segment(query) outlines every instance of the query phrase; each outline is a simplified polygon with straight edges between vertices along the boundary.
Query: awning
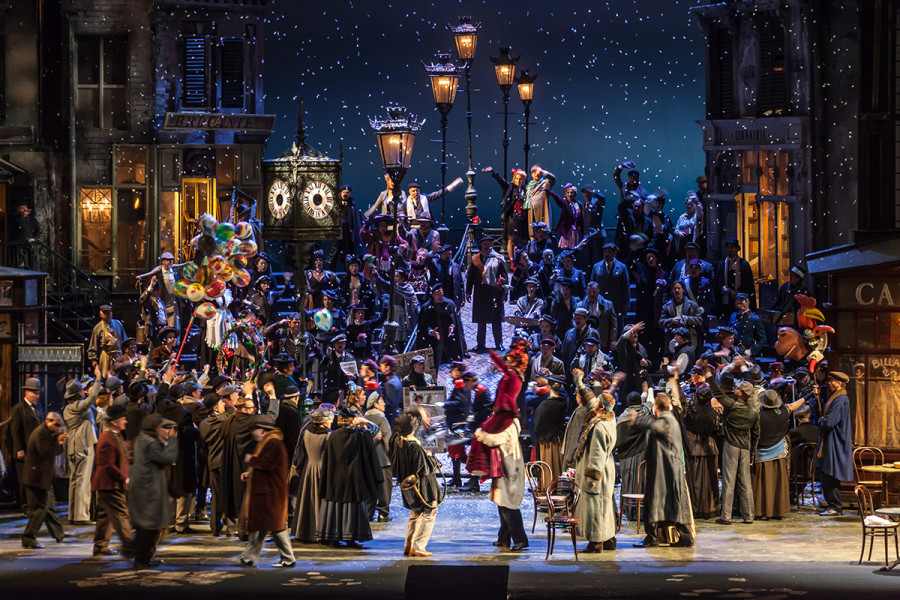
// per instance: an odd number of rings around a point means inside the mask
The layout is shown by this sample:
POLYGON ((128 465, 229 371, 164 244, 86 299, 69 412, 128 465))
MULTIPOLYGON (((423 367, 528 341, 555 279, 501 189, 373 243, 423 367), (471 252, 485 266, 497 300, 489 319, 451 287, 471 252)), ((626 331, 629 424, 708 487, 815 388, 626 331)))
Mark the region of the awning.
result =
POLYGON ((868 267, 882 266, 900 264, 900 235, 889 235, 870 241, 839 246, 808 254, 806 257, 809 274, 830 273, 868 267))

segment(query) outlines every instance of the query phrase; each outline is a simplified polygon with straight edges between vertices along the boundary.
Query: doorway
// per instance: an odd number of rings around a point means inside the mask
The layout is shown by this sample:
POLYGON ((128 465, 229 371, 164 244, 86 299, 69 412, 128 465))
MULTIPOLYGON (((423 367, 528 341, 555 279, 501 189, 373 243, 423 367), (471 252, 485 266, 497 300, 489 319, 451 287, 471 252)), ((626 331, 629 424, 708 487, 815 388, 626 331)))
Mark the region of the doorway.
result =
POLYGON ((176 200, 178 207, 175 228, 175 245, 179 252, 181 261, 191 260, 190 240, 199 232, 198 218, 207 212, 218 219, 220 214, 216 193, 216 182, 214 178, 183 178, 181 195, 176 200))

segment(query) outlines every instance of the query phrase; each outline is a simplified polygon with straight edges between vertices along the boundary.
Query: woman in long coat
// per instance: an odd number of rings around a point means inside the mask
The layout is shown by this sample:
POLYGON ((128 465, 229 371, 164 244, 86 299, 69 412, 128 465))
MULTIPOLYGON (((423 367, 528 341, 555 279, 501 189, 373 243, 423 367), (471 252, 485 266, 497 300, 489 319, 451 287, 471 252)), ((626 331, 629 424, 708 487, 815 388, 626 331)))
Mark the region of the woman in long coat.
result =
POLYGON ((718 449, 716 439, 718 431, 718 414, 711 406, 712 393, 707 385, 702 385, 695 391, 693 401, 686 403, 683 420, 687 434, 686 442, 691 450, 687 463, 687 471, 690 494, 694 515, 698 518, 707 519, 719 512, 718 449))
POLYGON ((424 450, 415 435, 420 420, 416 414, 406 413, 395 420, 394 432, 390 440, 390 456, 392 472, 400 484, 403 505, 410 511, 406 532, 404 548, 404 556, 425 557, 433 555, 425 549, 434 527, 440 492, 435 472, 435 459, 424 450), (409 476, 416 476, 415 485, 409 486, 403 483, 409 476))
POLYGON ((172 525, 173 515, 167 481, 166 468, 174 465, 179 449, 175 423, 157 414, 151 414, 143 420, 141 433, 133 443, 134 460, 130 470, 128 496, 128 508, 132 523, 135 527, 134 562, 135 568, 148 568, 160 564, 153 557, 161 532, 172 525))
POLYGON ((806 401, 802 398, 791 404, 784 404, 777 391, 769 389, 761 397, 761 407, 759 415, 760 436, 754 462, 752 480, 755 518, 761 520, 782 519, 790 510, 789 477, 789 447, 790 413, 804 405, 806 401))
MULTIPOLYGON (((521 431, 517 406, 517 399, 522 386, 522 373, 527 366, 528 356, 521 346, 516 346, 508 352, 504 360, 491 350, 490 358, 503 375, 498 387, 492 415, 473 435, 480 446, 487 447, 494 458, 499 453, 497 464, 492 465, 490 499, 497 504, 501 522, 497 540, 493 545, 519 553, 528 548, 528 539, 525 531, 520 508, 524 496, 525 478, 525 466, 518 438, 521 431)), ((473 458, 483 457, 483 449, 478 449, 474 441, 470 451, 469 464, 473 464, 473 458)))
POLYGON ((277 429, 275 419, 267 415, 256 415, 253 421, 253 436, 257 444, 254 452, 245 460, 249 468, 244 475, 247 482, 247 494, 244 504, 247 510, 248 543, 240 558, 240 562, 246 566, 251 566, 259 559, 266 536, 270 531, 280 554, 280 562, 273 564, 274 568, 289 568, 294 566, 295 560, 287 530, 288 494, 288 458, 281 431, 277 429))
POLYGON ((578 535, 589 542, 584 552, 599 552, 616 549, 616 534, 617 513, 614 495, 615 477, 615 464, 613 453, 616 443, 616 423, 613 411, 616 399, 606 392, 596 399, 592 390, 585 386, 580 376, 576 380, 579 393, 592 405, 591 412, 581 434, 576 452, 575 482, 581 490, 581 496, 576 509, 576 516, 579 520, 577 528, 578 535))
POLYGON ((329 410, 319 408, 312 413, 309 427, 301 433, 293 459, 293 464, 300 477, 298 503, 291 534, 297 540, 304 543, 316 543, 316 529, 319 507, 324 488, 321 478, 325 448, 330 432, 330 425, 333 419, 333 413, 329 410))

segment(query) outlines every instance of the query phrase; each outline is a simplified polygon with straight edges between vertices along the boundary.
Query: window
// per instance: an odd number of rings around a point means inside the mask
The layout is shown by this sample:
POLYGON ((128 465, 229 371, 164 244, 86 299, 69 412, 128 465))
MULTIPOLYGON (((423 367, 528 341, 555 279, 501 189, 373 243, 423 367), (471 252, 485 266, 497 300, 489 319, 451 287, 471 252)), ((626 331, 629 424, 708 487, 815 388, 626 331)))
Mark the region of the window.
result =
POLYGON ((776 18, 770 17, 760 22, 758 27, 759 39, 759 78, 757 100, 758 112, 759 116, 778 116, 789 113, 788 94, 788 81, 786 53, 786 36, 784 28, 776 18))
POLYGON ((791 266, 790 241, 791 226, 790 205, 785 202, 776 202, 758 199, 755 193, 743 193, 736 196, 738 219, 737 228, 744 258, 747 260, 758 282, 774 284, 776 288, 788 279, 791 266))
POLYGON ((184 55, 183 94, 182 103, 184 107, 195 108, 207 108, 209 104, 209 45, 206 36, 184 36, 184 55))
POLYGON ((111 239, 112 241, 112 190, 108 188, 80 188, 79 201, 81 225, 81 233, 79 259, 79 267, 90 273, 110 273, 113 268, 111 239))
POLYGON ((221 104, 223 108, 244 108, 244 77, 243 42, 241 38, 222 39, 221 46, 221 104))
POLYGON ((127 80, 128 46, 126 37, 79 36, 76 40, 76 124, 84 129, 126 130, 127 126, 127 107, 126 86, 127 80))
POLYGON ((709 71, 707 97, 707 119, 722 119, 735 117, 734 80, 734 35, 724 26, 714 26, 710 29, 708 44, 708 65, 709 71))

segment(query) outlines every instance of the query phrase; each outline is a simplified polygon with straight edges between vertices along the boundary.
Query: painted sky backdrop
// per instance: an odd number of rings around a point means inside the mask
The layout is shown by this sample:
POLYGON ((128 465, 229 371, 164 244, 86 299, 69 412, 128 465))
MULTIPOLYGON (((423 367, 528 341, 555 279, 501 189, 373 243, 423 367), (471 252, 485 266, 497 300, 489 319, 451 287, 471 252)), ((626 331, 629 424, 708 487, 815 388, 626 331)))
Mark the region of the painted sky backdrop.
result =
MULTIPOLYGON (((386 105, 400 104, 427 121, 416 142, 412 167, 403 184, 416 180, 426 192, 440 187, 440 142, 440 121, 422 63, 431 62, 438 51, 457 53, 448 24, 457 25, 459 15, 469 15, 482 25, 472 69, 473 109, 473 153, 480 216, 496 226, 500 188, 481 167, 502 168, 503 101, 489 56, 497 56, 500 46, 511 46, 511 55, 522 55, 517 66, 538 74, 532 107, 530 163, 538 162, 557 176, 559 194, 564 183, 590 184, 607 196, 606 225, 613 225, 618 194, 611 173, 621 160, 634 160, 649 191, 662 184, 672 194, 667 208, 674 218, 683 211, 683 199, 704 167, 701 131, 695 120, 704 118, 704 38, 689 9, 697 0, 558 0, 554 2, 527 0, 466 0, 418 1, 330 0, 326 2, 271 0, 266 43, 266 111, 279 116, 266 153, 271 158, 290 146, 296 129, 297 97, 304 98, 307 142, 334 158, 344 151, 344 182, 353 186, 353 195, 365 209, 383 188, 383 174, 375 137, 366 117, 384 116, 386 105)), ((448 183, 467 171, 464 77, 449 119, 448 183)), ((522 104, 514 87, 511 94, 509 166, 524 166, 522 104)), ((465 224, 463 185, 447 197, 448 225, 460 227, 465 224)), ((439 215, 439 202, 432 205, 433 213, 439 215)))

